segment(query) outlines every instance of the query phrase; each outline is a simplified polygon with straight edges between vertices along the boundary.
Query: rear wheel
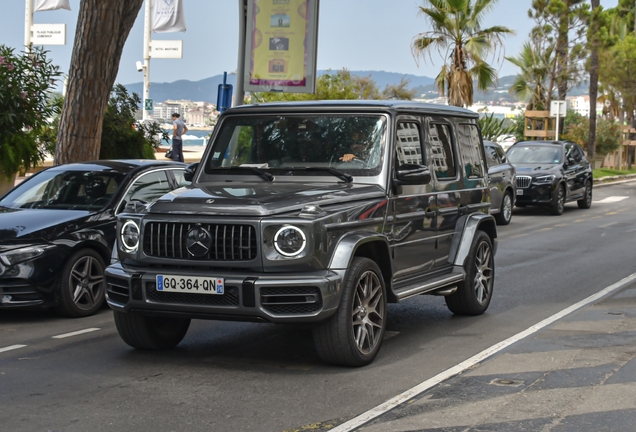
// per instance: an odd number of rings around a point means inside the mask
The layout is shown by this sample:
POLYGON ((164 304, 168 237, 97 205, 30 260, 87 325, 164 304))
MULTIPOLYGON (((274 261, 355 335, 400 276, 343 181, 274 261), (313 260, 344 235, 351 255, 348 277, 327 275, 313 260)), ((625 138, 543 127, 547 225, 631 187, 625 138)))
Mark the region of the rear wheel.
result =
POLYGON ((500 210, 495 216, 495 219, 498 225, 507 225, 511 222, 513 204, 512 201, 512 195, 510 192, 506 192, 503 197, 500 210))
POLYGON ((104 304, 105 294, 105 284, 104 275, 105 265, 101 256, 95 251, 91 249, 81 249, 73 254, 66 262, 57 286, 57 293, 59 304, 56 309, 59 314, 70 317, 83 317, 95 314, 104 304))
POLYGON ((464 315, 476 315, 483 314, 487 309, 491 300, 494 286, 494 276, 495 270, 492 243, 489 236, 484 231, 477 231, 470 250, 464 264, 464 268, 466 275, 465 281, 460 285, 455 293, 445 297, 446 304, 450 311, 455 314, 464 315))
POLYGON ((182 318, 153 317, 132 313, 125 313, 114 310, 114 318, 117 329, 124 342, 135 348, 149 350, 157 350, 173 348, 182 341, 189 327, 191 320, 182 318))
POLYGON ((555 191, 555 195, 552 203, 550 209, 550 214, 555 215, 560 215, 564 212, 565 196, 565 189, 563 185, 560 185, 557 191, 555 191))
POLYGON ((380 348, 385 331, 387 306, 385 285, 378 265, 373 261, 367 258, 355 257, 345 277, 342 296, 337 312, 327 320, 315 326, 313 330, 314 342, 318 353, 322 360, 328 363, 350 366, 363 366, 373 361, 380 348))
POLYGON ((576 202, 579 208, 584 209, 588 209, 591 207, 592 203, 592 183, 589 179, 586 183, 585 192, 584 197, 576 202))

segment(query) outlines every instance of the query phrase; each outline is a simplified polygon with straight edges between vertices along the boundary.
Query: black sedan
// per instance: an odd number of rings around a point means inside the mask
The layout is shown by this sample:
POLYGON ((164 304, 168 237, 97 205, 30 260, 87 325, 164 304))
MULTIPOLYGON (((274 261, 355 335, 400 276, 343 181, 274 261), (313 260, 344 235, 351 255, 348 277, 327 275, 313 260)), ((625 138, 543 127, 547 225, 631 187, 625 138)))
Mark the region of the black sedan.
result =
POLYGON ((183 175, 185 164, 167 161, 141 160, 125 160, 101 161, 61 165, 41 171, 21 183, 0 199, 0 308, 40 306, 54 306, 60 314, 73 317, 93 315, 103 304, 105 296, 104 269, 110 258, 115 238, 116 215, 132 202, 149 203, 174 189, 187 184, 183 175))
POLYGON ((564 203, 576 201, 579 207, 585 209, 590 208, 592 201, 593 178, 591 165, 588 161, 579 145, 569 141, 522 141, 515 144, 509 148, 506 154, 509 161, 516 168, 517 176, 516 206, 523 207, 529 205, 544 206, 548 208, 551 214, 560 215, 564 212, 564 203))

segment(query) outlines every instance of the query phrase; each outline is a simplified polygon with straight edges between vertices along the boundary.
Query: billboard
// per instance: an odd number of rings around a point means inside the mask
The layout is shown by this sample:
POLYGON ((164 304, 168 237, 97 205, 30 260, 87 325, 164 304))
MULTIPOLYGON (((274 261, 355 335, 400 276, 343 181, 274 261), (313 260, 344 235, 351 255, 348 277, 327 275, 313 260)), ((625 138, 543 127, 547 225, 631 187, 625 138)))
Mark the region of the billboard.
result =
POLYGON ((319 0, 248 0, 246 36, 244 87, 246 91, 274 91, 300 93, 311 93, 315 92, 316 66, 316 58, 319 0))

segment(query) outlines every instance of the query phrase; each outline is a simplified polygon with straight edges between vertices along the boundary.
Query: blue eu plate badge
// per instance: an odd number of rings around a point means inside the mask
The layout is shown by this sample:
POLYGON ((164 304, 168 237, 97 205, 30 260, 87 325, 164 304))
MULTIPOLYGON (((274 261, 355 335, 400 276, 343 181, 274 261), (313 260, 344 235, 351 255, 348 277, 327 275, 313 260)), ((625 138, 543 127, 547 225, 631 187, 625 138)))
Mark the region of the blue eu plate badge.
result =
POLYGON ((224 292, 224 283, 223 279, 219 278, 216 282, 216 290, 217 294, 223 294, 224 292))

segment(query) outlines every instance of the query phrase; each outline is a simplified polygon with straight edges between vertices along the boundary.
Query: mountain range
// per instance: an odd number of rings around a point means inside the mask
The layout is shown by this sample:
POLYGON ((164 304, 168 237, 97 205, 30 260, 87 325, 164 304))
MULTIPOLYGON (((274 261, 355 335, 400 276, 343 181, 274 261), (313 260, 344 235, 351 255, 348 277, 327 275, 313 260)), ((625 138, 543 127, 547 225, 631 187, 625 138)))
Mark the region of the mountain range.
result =
MULTIPOLYGON (((151 83, 150 94, 152 99, 156 102, 162 102, 166 100, 181 100, 204 101, 216 103, 218 87, 223 81, 223 75, 219 74, 199 81, 180 80, 169 83, 151 83)), ((349 71, 353 75, 363 77, 369 77, 374 80, 380 90, 384 89, 388 85, 399 84, 402 78, 408 80, 409 88, 413 90, 418 98, 432 99, 439 96, 434 79, 429 77, 391 72, 367 70, 368 71, 349 71)), ((516 98, 508 92, 514 80, 515 76, 500 77, 497 85, 485 92, 475 91, 475 101, 496 103, 501 102, 519 102, 516 98)), ((143 82, 125 85, 129 92, 143 95, 143 82)), ((567 94, 573 96, 587 94, 587 85, 582 85, 567 94)), ((227 74, 227 83, 236 86, 236 74, 227 74)), ((318 76, 333 71, 321 70, 318 76)))

